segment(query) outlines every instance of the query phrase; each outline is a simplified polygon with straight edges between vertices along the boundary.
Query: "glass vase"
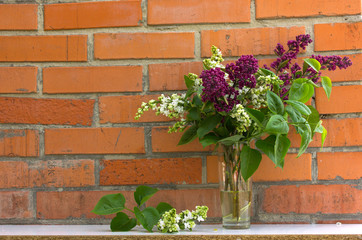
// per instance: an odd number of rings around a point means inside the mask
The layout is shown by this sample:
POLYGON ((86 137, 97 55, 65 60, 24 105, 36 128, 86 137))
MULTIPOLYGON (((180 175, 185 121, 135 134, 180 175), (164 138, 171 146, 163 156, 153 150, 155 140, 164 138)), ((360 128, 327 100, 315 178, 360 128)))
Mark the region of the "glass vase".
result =
POLYGON ((250 178, 245 182, 241 175, 240 164, 240 157, 242 146, 240 142, 233 145, 222 145, 222 150, 219 156, 219 177, 220 195, 222 215, 222 223, 224 228, 231 229, 246 229, 250 228, 251 203, 252 193, 251 182, 250 178))

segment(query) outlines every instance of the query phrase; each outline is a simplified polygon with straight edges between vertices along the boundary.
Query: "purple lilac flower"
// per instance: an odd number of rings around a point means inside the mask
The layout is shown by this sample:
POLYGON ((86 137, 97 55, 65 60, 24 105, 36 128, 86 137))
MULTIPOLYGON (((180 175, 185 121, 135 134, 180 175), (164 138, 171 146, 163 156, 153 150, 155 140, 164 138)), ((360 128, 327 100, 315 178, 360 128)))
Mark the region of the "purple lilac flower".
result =
POLYGON ((276 55, 281 56, 284 54, 285 50, 283 46, 284 45, 282 45, 279 43, 278 43, 274 51, 276 55))
POLYGON ((298 63, 294 63, 296 64, 292 65, 291 69, 291 73, 294 75, 295 75, 297 71, 301 70, 301 68, 298 63))
POLYGON ((302 48, 304 51, 307 45, 308 47, 308 44, 313 42, 312 39, 311 39, 309 34, 305 34, 307 35, 298 35, 296 38, 296 40, 301 48, 302 48))
POLYGON ((241 89, 245 86, 249 87, 250 88, 255 88, 256 84, 256 79, 254 75, 258 70, 258 60, 251 55, 243 55, 237 60, 235 64, 233 63, 226 65, 225 69, 229 76, 229 79, 234 82, 234 85, 239 87, 239 89, 241 89))
POLYGON ((225 73, 218 68, 213 68, 215 69, 205 70, 201 73, 200 78, 202 79, 203 91, 202 96, 202 101, 205 102, 209 101, 213 103, 216 110, 220 112, 222 111, 229 112, 233 108, 235 104, 240 103, 237 99, 238 92, 234 88, 229 86, 224 77, 225 73))
POLYGON ((341 58, 343 57, 332 55, 334 56, 326 56, 316 55, 318 56, 312 55, 311 59, 312 58, 313 58, 320 62, 322 70, 327 69, 330 71, 332 71, 336 70, 337 66, 340 69, 345 69, 350 66, 352 65, 352 61, 347 57, 341 58))

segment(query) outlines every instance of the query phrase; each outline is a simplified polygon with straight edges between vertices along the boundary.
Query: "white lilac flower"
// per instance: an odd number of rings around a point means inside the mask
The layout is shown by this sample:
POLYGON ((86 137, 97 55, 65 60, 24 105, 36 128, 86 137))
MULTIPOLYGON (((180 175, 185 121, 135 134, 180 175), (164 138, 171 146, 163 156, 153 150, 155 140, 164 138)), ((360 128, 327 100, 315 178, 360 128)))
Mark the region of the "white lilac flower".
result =
POLYGON ((225 68, 223 67, 225 66, 220 63, 224 61, 223 57, 222 59, 222 54, 220 50, 216 46, 212 46, 211 51, 212 51, 212 55, 211 58, 202 60, 204 64, 208 69, 215 68, 225 68))
POLYGON ((238 124, 236 128, 239 133, 242 133, 248 130, 246 129, 251 126, 251 120, 249 116, 245 110, 242 104, 237 104, 231 112, 230 116, 235 119, 236 119, 238 124))

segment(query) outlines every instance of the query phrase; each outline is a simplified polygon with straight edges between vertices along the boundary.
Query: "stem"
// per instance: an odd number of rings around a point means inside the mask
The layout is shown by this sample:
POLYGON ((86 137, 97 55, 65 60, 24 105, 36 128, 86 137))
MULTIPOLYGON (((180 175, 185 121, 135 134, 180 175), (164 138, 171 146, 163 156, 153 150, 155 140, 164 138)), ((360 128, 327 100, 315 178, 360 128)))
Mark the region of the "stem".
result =
POLYGON ((133 213, 135 212, 130 209, 126 207, 123 209, 125 209, 133 213))

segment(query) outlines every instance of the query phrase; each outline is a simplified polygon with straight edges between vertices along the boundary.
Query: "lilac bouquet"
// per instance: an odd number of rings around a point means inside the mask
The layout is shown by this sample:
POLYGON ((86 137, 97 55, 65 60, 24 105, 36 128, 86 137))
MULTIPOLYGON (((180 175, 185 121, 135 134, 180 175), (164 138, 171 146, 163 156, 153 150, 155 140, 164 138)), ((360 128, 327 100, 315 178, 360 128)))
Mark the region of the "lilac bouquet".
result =
POLYGON ((226 161, 230 161, 229 175, 238 174, 236 180, 231 178, 225 180, 225 190, 236 190, 241 176, 245 181, 250 178, 257 169, 262 159, 262 153, 266 154, 274 163, 278 167, 283 168, 285 156, 290 146, 288 135, 291 126, 293 126, 301 137, 301 143, 298 154, 298 158, 306 150, 315 133, 322 133, 322 146, 328 131, 323 127, 317 110, 312 106, 304 104, 314 95, 314 89, 318 87, 320 79, 328 99, 331 93, 332 85, 330 78, 321 75, 320 71, 325 69, 332 70, 346 68, 352 64, 350 58, 335 56, 315 56, 305 59, 302 66, 293 62, 302 49, 312 42, 310 35, 298 35, 295 40, 288 41, 286 50, 281 44, 276 45, 275 52, 277 59, 269 66, 259 67, 257 59, 251 55, 243 55, 234 63, 224 65, 221 51, 213 45, 211 58, 203 60, 204 70, 200 75, 191 73, 184 77, 188 91, 183 94, 161 95, 158 99, 143 103, 136 115, 136 120, 146 111, 151 109, 172 119, 176 119, 175 124, 169 128, 169 132, 185 131, 179 142, 179 145, 190 143, 197 138, 204 147, 214 144, 223 147, 226 161), (255 148, 250 144, 255 141, 255 148))

